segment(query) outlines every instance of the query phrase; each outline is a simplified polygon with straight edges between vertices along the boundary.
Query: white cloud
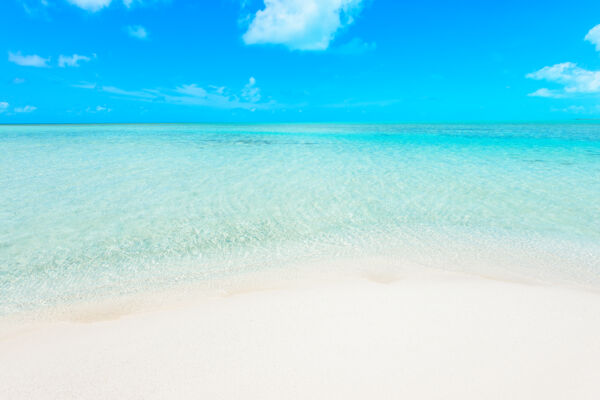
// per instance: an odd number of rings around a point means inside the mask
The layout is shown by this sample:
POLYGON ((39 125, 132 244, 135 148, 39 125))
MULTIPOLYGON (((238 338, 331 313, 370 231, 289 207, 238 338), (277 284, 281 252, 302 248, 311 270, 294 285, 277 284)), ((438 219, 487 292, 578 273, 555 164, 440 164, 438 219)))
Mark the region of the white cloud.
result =
POLYGON ((18 78, 18 77, 13 79, 13 84, 21 84, 25 83, 25 79, 23 78, 18 78))
POLYGON ((600 24, 598 25, 597 25, 589 31, 585 37, 585 40, 588 41, 596 46, 596 50, 600 52, 600 24))
MULTIPOLYGON (((543 80, 563 85, 562 89, 556 91, 544 90, 541 91, 543 97, 554 97, 568 95, 590 93, 600 93, 600 71, 588 70, 582 68, 571 62, 566 62, 545 67, 535 72, 526 75, 528 79, 543 80), (549 94, 553 92, 553 96, 543 96, 543 94, 549 94)), ((533 92, 539 95, 540 90, 533 92)))
POLYGON ((148 37, 148 33, 146 29, 142 26, 138 25, 134 26, 128 26, 127 29, 128 34, 132 37, 139 39, 145 39, 148 37))
POLYGON ((37 107, 29 105, 27 105, 23 107, 18 107, 13 110, 17 113, 27 113, 35 111, 37 108, 37 107))
POLYGON ((250 77, 249 81, 242 90, 241 94, 242 98, 243 98, 252 103, 255 103, 261 100, 260 89, 256 85, 256 81, 254 77, 250 77))
POLYGON ((109 6, 112 0, 68 0, 68 2, 78 7, 91 12, 96 12, 100 10, 105 7, 109 6))
POLYGON ((280 44, 295 50, 326 50, 338 30, 352 23, 355 15, 359 13, 362 7, 362 0, 264 0, 265 8, 256 12, 247 30, 243 36, 245 44, 280 44))
POLYGON ((9 107, 9 103, 7 102, 0 102, 0 113, 1 113, 5 112, 8 108, 9 107))
POLYGON ((71 67, 79 67, 79 62, 82 61, 90 61, 91 59, 90 57, 78 55, 79 54, 75 54, 71 56, 67 56, 61 55, 59 57, 58 63, 59 67, 63 68, 68 66, 71 67))
POLYGON ((37 55, 23 55, 19 52, 15 53, 9 52, 8 57, 9 62, 11 62, 21 66, 38 67, 47 67, 47 63, 49 62, 49 58, 43 58, 37 55))

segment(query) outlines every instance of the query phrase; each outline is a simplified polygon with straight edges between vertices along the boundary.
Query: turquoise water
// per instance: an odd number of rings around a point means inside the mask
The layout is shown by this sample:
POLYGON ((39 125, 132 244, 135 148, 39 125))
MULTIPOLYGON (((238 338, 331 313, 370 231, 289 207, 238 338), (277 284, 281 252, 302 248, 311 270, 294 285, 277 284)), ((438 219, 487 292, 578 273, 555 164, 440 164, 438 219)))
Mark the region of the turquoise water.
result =
POLYGON ((262 125, 162 125, 0 126, 0 315, 60 304, 162 288, 234 274, 332 258, 380 255, 420 265, 488 273, 505 271, 551 281, 566 281, 596 287, 600 284, 600 124, 367 125, 314 124, 262 125))

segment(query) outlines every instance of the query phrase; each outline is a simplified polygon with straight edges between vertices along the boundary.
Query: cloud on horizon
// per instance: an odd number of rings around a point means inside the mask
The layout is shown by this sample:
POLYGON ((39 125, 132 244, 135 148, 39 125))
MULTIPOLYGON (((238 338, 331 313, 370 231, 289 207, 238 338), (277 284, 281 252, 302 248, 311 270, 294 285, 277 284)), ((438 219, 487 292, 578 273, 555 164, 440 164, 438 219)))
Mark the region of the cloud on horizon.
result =
POLYGON ((527 78, 537 80, 544 80, 562 85, 563 89, 552 90, 545 88, 539 89, 535 92, 531 93, 530 96, 547 97, 564 97, 569 95, 582 94, 600 93, 600 71, 588 70, 582 68, 571 62, 566 62, 545 67, 532 73, 526 75, 527 78))
POLYGON ((235 93, 229 90, 225 87, 211 86, 205 89, 194 84, 178 86, 173 93, 164 94, 164 98, 166 102, 175 104, 188 105, 203 106, 228 109, 244 109, 252 111, 273 107, 274 102, 260 102, 261 99, 260 90, 256 85, 256 81, 254 77, 250 77, 248 82, 239 93, 235 93))
POLYGON ((72 85, 74 87, 102 92, 132 99, 133 100, 151 102, 162 102, 179 105, 200 106, 229 109, 243 109, 254 111, 257 109, 264 109, 271 108, 277 104, 273 101, 261 102, 261 97, 260 90, 256 85, 255 77, 251 77, 246 85, 238 92, 232 91, 225 87, 211 85, 205 88, 194 84, 186 84, 178 86, 173 89, 153 89, 127 90, 112 86, 100 86, 90 83, 84 83, 72 85))
POLYGON ((276 44, 283 45, 292 50, 308 50, 319 51, 326 50, 338 31, 354 22, 354 18, 362 11, 363 0, 264 0, 264 9, 257 11, 253 17, 246 32, 242 36, 244 43, 248 45, 257 44, 276 44))
POLYGON ((10 115, 14 113, 29 113, 34 111, 38 108, 37 107, 29 105, 27 105, 23 107, 14 107, 13 112, 9 112, 10 103, 4 101, 0 102, 0 103, 0 114, 7 112, 9 116, 10 115))

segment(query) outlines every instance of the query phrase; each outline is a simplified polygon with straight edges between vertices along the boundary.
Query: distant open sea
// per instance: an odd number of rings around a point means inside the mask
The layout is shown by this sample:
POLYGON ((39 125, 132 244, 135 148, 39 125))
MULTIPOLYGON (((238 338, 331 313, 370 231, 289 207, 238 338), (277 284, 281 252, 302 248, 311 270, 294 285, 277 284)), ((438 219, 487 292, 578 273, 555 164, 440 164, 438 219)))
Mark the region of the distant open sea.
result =
POLYGON ((132 125, 56 125, 0 126, 0 316, 46 307, 165 288, 255 271, 326 260, 384 255, 399 262, 492 275, 504 271, 540 281, 559 282, 600 288, 600 124, 582 122, 569 124, 263 124, 235 125, 180 124, 132 125))

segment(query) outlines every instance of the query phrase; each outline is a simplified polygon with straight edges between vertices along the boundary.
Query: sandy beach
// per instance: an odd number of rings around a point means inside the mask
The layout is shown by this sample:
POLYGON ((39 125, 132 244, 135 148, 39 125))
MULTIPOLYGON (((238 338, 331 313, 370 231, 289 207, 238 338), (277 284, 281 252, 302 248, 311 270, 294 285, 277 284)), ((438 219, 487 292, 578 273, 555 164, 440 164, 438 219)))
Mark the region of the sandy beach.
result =
POLYGON ((44 323, 4 333, 0 343, 0 390, 3 399, 101 399, 112 398, 145 399, 201 398, 214 399, 398 398, 429 399, 596 399, 600 397, 600 294, 583 290, 491 280, 485 278, 440 272, 432 275, 385 279, 348 278, 315 282, 302 281, 292 285, 207 298, 156 310, 103 318, 44 323))

